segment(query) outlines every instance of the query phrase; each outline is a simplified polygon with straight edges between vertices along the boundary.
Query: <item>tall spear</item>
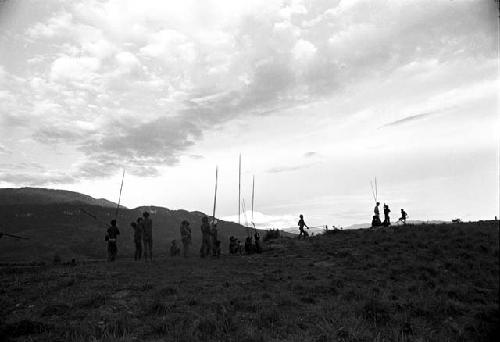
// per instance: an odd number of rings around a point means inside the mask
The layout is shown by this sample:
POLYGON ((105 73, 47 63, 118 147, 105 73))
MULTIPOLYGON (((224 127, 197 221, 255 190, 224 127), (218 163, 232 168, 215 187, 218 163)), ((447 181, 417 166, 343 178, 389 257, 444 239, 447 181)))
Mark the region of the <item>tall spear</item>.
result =
POLYGON ((213 222, 215 223, 216 204, 217 197, 217 193, 218 175, 218 166, 216 166, 215 179, 215 183, 214 200, 213 209, 213 213, 212 218, 213 216, 213 222))
POLYGON ((239 159, 239 185, 238 202, 238 224, 241 224, 241 154, 240 152, 239 159))
POLYGON ((123 169, 121 184, 119 194, 119 198, 117 206, 115 212, 115 220, 117 219, 118 213, 119 208, 121 199, 122 190, 124 182, 125 169, 123 169))
POLYGON ((255 230, 254 217, 254 195, 255 181, 255 177, 253 174, 252 185, 252 194, 251 213, 251 221, 254 228, 255 230))

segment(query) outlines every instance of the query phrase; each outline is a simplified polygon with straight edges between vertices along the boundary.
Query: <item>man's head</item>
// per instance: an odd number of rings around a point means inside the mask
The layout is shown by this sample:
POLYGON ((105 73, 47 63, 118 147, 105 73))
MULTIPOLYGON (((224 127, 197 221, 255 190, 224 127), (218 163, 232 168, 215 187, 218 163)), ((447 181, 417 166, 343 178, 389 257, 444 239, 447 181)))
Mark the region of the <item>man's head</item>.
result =
POLYGON ((111 225, 112 226, 116 226, 116 220, 114 219, 110 221, 111 225))
POLYGON ((140 223, 144 220, 143 219, 142 217, 138 217, 137 220, 138 223, 140 223))
POLYGON ((303 215, 301 214, 298 216, 302 219, 303 219, 303 215))
POLYGON ((379 206, 380 204, 380 202, 376 202, 376 205, 379 206))
POLYGON ((145 218, 149 217, 149 213, 146 211, 144 212, 143 213, 143 217, 145 218))

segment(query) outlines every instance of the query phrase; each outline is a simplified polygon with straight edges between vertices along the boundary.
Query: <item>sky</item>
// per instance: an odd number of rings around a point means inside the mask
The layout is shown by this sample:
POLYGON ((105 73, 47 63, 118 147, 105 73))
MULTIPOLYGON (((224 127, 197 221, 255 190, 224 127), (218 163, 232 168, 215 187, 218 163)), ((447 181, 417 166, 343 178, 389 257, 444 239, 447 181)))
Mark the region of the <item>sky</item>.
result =
POLYGON ((137 1, 118 0, 80 1, 35 0, 0 1, 0 187, 44 187, 71 190, 117 202, 123 168, 125 177, 121 203, 130 208, 143 205, 212 212, 216 165, 219 171, 216 217, 238 221, 238 156, 242 155, 242 196, 247 213, 241 216, 241 223, 251 222, 252 177, 255 177, 254 223, 259 227, 296 227, 299 214, 303 214, 308 225, 346 226, 371 220, 374 203, 370 182, 377 178, 379 201, 390 205, 394 222, 403 207, 414 220, 493 219, 499 212, 498 10, 495 1, 394 0, 240 1, 233 0, 137 1))

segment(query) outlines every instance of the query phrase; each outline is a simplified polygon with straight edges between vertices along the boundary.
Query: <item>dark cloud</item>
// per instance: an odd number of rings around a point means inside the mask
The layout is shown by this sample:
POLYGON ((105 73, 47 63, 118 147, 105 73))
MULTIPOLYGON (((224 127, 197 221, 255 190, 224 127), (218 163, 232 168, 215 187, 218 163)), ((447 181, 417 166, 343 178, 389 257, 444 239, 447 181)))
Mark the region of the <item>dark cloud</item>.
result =
POLYGON ((172 166, 179 162, 180 154, 193 145, 195 140, 201 136, 201 129, 185 118, 177 117, 164 117, 145 123, 137 124, 132 120, 125 123, 119 122, 106 130, 106 134, 96 141, 90 141, 84 144, 80 148, 91 160, 79 168, 83 177, 103 177, 114 173, 124 167, 129 173, 140 176, 158 176, 157 166, 172 166))

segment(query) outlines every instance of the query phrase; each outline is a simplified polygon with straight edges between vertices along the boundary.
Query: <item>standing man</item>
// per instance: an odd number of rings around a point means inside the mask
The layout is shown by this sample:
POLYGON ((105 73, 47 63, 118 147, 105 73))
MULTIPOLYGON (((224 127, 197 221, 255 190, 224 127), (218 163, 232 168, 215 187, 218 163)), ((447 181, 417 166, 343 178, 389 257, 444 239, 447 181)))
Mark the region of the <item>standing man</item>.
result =
POLYGON ((130 224, 134 231, 134 237, 135 249, 134 260, 137 261, 141 259, 142 253, 142 225, 139 225, 135 222, 131 222, 131 224, 130 224))
POLYGON ((143 222, 142 220, 143 228, 143 235, 144 249, 144 253, 145 261, 147 262, 149 256, 150 261, 152 261, 152 221, 149 217, 149 214, 146 210, 143 214, 143 222))
POLYGON ((188 256, 189 251, 189 247, 191 243, 191 229, 187 220, 183 220, 180 226, 180 230, 181 240, 183 244, 183 254, 185 258, 188 256))
POLYGON ((374 209, 374 214, 372 222, 372 227, 376 227, 381 225, 380 215, 379 208, 380 202, 376 202, 376 205, 374 209))
POLYGON ((384 227, 387 227, 391 225, 390 220, 389 214, 391 211, 388 206, 388 205, 384 203, 384 221, 383 223, 384 227))
POLYGON ((117 251, 117 237, 120 233, 116 225, 116 220, 114 219, 110 221, 111 226, 107 229, 107 232, 104 240, 108 242, 108 261, 112 262, 116 259, 117 251))
POLYGON ((211 230, 211 243, 210 248, 212 251, 212 256, 216 257, 217 255, 217 251, 216 244, 217 246, 218 236, 217 223, 214 219, 214 221, 212 221, 211 230))
POLYGON ((298 222, 299 230, 300 232, 298 238, 300 239, 301 237, 305 238, 309 236, 309 235, 304 229, 305 226, 308 230, 309 228, 306 224, 303 218, 303 217, 302 213, 299 217, 300 218, 298 222))
POLYGON ((258 232, 256 230, 254 235, 255 245, 255 252, 257 253, 261 253, 262 251, 260 244, 260 236, 258 232))
POLYGON ((210 225, 208 221, 208 217, 203 215, 202 220, 201 230, 202 236, 202 243, 200 251, 200 256, 203 258, 209 255, 210 251, 210 244, 211 230, 210 225))

